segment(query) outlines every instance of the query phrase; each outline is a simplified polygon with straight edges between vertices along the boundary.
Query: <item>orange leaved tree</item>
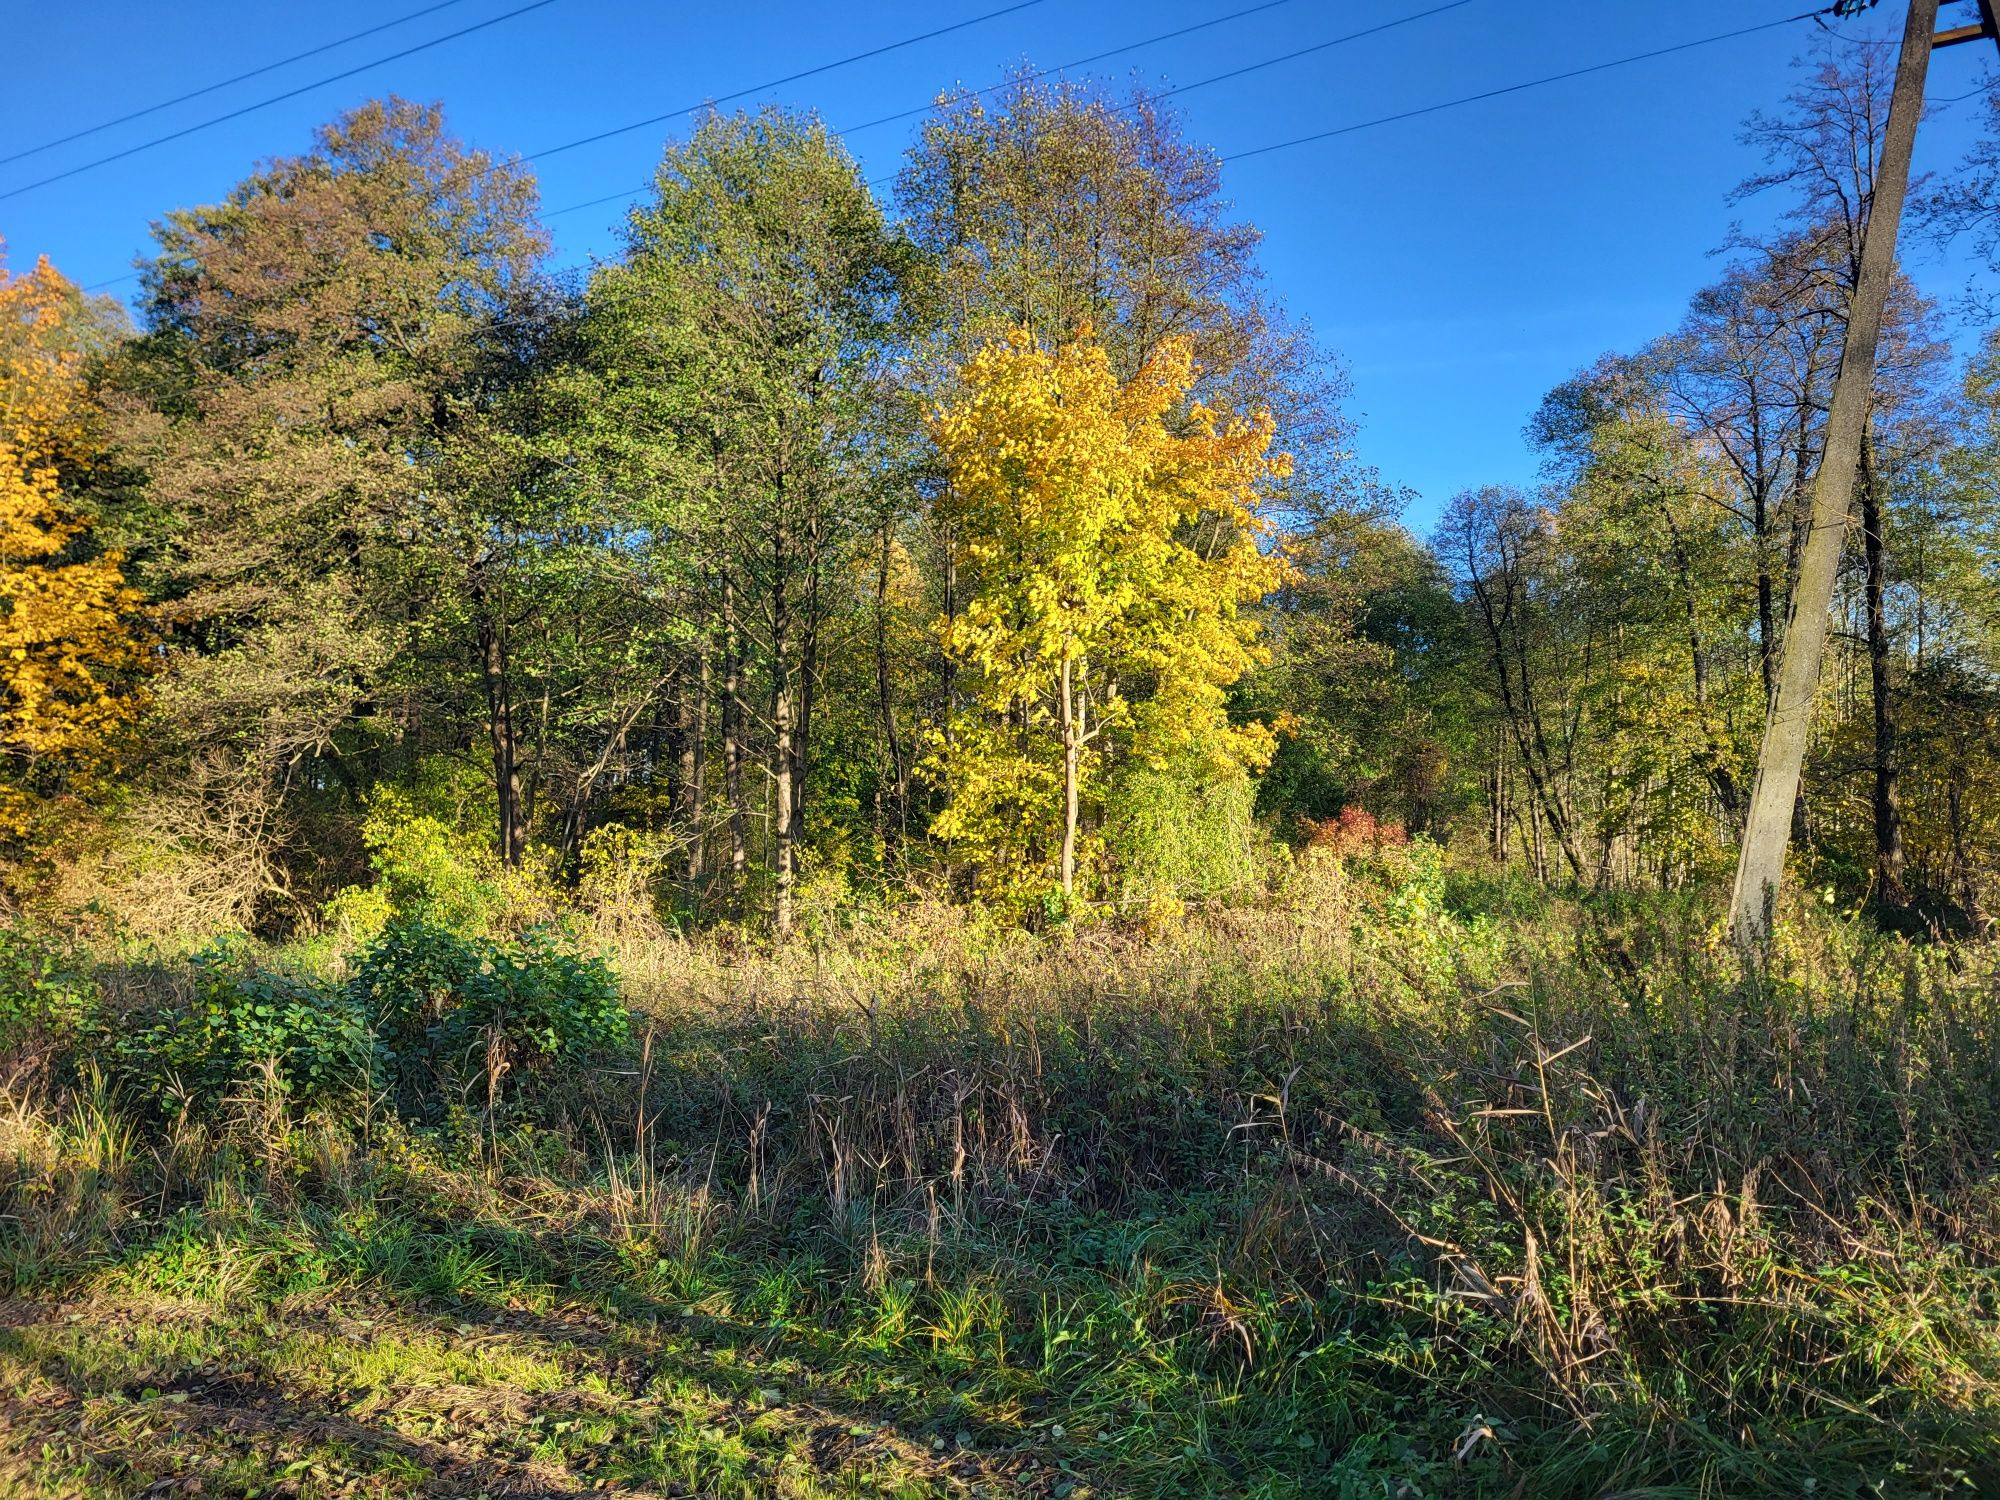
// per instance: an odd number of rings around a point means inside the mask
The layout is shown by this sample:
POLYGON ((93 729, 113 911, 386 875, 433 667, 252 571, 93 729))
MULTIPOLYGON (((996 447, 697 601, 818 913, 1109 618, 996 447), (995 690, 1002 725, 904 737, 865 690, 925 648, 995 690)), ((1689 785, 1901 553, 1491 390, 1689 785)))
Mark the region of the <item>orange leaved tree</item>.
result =
POLYGON ((92 548, 86 522, 64 498, 63 484, 91 466, 94 447, 82 367, 93 324, 81 294, 43 259, 28 274, 14 275, 0 262, 0 838, 14 843, 29 837, 52 800, 100 791, 113 767, 115 749, 141 706, 139 689, 147 654, 133 627, 140 597, 124 580, 119 553, 92 548))

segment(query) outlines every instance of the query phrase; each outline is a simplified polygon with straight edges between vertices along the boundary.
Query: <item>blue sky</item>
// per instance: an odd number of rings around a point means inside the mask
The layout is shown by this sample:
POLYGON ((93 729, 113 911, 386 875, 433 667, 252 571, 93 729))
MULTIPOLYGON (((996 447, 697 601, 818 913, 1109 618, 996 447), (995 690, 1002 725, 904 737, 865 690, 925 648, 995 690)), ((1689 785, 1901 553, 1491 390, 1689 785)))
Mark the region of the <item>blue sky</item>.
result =
MULTIPOLYGON (((1605 350, 1629 348, 1673 325, 1686 298, 1720 269, 1711 254, 1735 219, 1764 211, 1726 203, 1727 189, 1758 165, 1737 134, 1749 109, 1776 107, 1819 32, 1801 22, 1699 49, 1224 165, 1226 190, 1264 234, 1270 286, 1349 368, 1361 457, 1419 495, 1408 520, 1421 530, 1451 493, 1473 484, 1533 477, 1519 430, 1542 392, 1605 350)), ((314 124, 365 98, 390 91, 443 102, 457 132, 494 151, 528 153, 1001 8, 1010 0, 643 6, 600 0, 556 0, 530 13, 0 204, 0 232, 17 267, 43 251, 84 284, 121 275, 163 210, 220 196, 258 158, 302 149, 314 124)), ((1804 0, 1471 0, 1445 12, 1178 96, 1190 137, 1231 153, 1796 14, 1804 0)), ((27 9, 9 19, 13 47, 37 66, 13 70, 0 101, 0 157, 417 9, 422 0, 366 0, 333 8, 217 0, 91 0, 27 9)), ((817 110, 836 129, 920 105, 952 83, 983 87, 1023 58, 1042 68, 1248 8, 1256 0, 1042 0, 1009 14, 757 96, 817 110)), ((1288 0, 1258 13, 1094 64, 1095 75, 1180 86, 1441 4, 1442 0, 1288 0)), ((0 192, 516 8, 525 0, 459 0, 423 18, 84 140, 0 167, 0 192)), ((665 137, 686 127, 685 117, 538 161, 546 207, 558 209, 644 183, 665 137)), ((614 253, 616 202, 551 220, 563 263, 614 253)), ((1976 99, 1938 109, 1919 141, 1919 171, 1949 167, 1973 138, 1976 99)), ((1993 49, 1978 44, 1937 55, 1930 97, 1963 96, 1992 70, 1993 49)), ((848 143, 872 178, 893 172, 915 121, 853 133, 848 143)), ((1926 289, 1948 298, 1966 283, 1964 264, 1914 244, 1905 259, 1926 289)))

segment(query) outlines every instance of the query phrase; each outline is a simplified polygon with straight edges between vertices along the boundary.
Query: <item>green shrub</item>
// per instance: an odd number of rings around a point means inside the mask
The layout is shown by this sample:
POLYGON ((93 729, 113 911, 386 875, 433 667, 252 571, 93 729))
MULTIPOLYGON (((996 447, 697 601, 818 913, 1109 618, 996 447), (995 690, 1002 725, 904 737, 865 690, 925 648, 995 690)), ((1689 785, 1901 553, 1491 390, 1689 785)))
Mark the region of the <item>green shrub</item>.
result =
POLYGON ((113 1073, 137 1096, 151 1100, 184 1099, 208 1113, 270 1060, 291 1097, 303 1103, 386 1086, 399 1109, 416 1117, 437 1118, 474 1081, 491 1074, 515 1100, 544 1079, 553 1063, 602 1053, 629 1040, 629 1023, 610 969, 599 959, 583 957, 540 931, 503 944, 419 921, 394 921, 354 962, 354 978, 344 986, 326 985, 260 965, 244 939, 220 941, 192 958, 193 995, 185 1001, 145 1008, 129 1018, 108 1047, 113 1073))
POLYGON ((359 1011, 343 992, 260 966, 244 939, 219 940, 193 957, 194 993, 188 1003, 154 1008, 134 1014, 110 1044, 114 1071, 141 1095, 158 1101, 179 1093, 202 1111, 211 1110, 269 1059, 293 1098, 311 1102, 367 1086, 372 1041, 359 1011))
POLYGON ((1133 904, 1164 895, 1182 899, 1213 897, 1241 890, 1256 880, 1259 833, 1253 817, 1255 786, 1240 769, 1219 775, 1207 769, 1172 766, 1159 770, 1136 765, 1124 773, 1104 835, 1116 871, 1115 886, 1120 903, 1133 904))
POLYGON ((610 969, 599 959, 582 957, 545 932, 531 932, 516 942, 493 942, 420 921, 393 922, 360 957, 348 994, 373 1028, 382 1062, 404 1110, 434 1115, 477 1078, 511 1079, 513 1092, 560 1060, 574 1061, 616 1048, 629 1040, 629 1020, 610 969))
POLYGON ((60 1045, 72 1041, 88 1029, 96 1016, 98 989, 71 946, 48 934, 19 923, 0 927, 0 1052, 13 1051, 43 1041, 60 1045))
POLYGON ((370 942, 396 920, 410 920, 457 931, 485 932, 493 925, 506 903, 493 857, 479 839, 461 832, 442 818, 416 810, 407 797, 393 788, 378 788, 370 795, 362 835, 376 879, 372 886, 347 886, 327 904, 325 915, 336 931, 351 941, 370 942))

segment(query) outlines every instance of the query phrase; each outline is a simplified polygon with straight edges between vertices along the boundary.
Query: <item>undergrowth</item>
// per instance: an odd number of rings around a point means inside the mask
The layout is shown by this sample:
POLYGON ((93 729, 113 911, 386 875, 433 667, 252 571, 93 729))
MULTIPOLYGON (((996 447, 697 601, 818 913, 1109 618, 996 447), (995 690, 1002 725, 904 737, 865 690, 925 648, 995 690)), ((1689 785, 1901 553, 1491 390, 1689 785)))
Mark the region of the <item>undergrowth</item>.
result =
POLYGON ((0 1116, 1 1470, 22 1494, 223 1494, 636 1493, 1390 1496, 1941 1495, 2000 1491, 1999 964, 1989 947, 1916 945, 1801 909, 1766 975, 1746 976, 1715 933, 1704 895, 1566 902, 1455 874, 1414 846, 1316 860, 1270 901, 1144 928, 1023 937, 926 908, 862 919, 781 953, 654 938, 594 958, 546 937, 510 944, 398 929, 334 974, 247 949, 177 967, 9 951, 11 1069, 0 1116), (294 1066, 266 1034, 292 1004, 343 1019, 323 1075, 294 1066), (240 1006, 251 1040, 167 1054, 128 1041, 240 1006))

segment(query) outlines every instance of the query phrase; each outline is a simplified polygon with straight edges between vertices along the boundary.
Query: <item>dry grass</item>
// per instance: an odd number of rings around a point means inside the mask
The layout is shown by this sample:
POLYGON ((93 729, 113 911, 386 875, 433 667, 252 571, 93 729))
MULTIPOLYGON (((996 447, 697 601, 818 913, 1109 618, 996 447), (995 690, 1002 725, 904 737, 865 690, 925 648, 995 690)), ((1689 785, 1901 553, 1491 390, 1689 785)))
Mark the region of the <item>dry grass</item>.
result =
MULTIPOLYGON (((22 1421, 67 1453, 118 1451, 118 1484, 161 1476, 104 1436, 104 1390, 230 1376, 218 1340, 162 1351, 118 1311, 169 1295, 245 1339, 257 1387, 310 1410, 310 1437, 351 1451, 295 1493, 390 1492, 389 1473, 531 1462, 667 1493, 1403 1494, 1530 1495, 1836 1493, 1934 1496, 2000 1486, 2000 964, 1991 948, 1918 948, 1802 911, 1770 976, 1746 979, 1694 897, 1572 906, 1391 854, 1352 868, 1325 860, 1260 905, 1201 914, 1172 929, 1026 938, 933 906, 865 916, 780 954, 623 925, 615 952, 639 1018, 638 1046, 494 1121, 408 1126, 371 1109, 306 1117, 254 1078, 222 1109, 141 1120, 98 1085, 17 1081, 8 1096, 0 1237, 16 1288, 94 1300, 80 1325, 44 1317, 0 1351, 58 1404, 22 1421), (455 1450, 420 1391, 476 1385, 452 1365, 502 1348, 553 1367, 495 1366, 472 1407, 572 1424, 540 1446, 455 1450), (300 1321, 356 1319, 395 1321, 400 1351, 351 1388, 314 1369, 300 1321), (401 1419, 397 1449, 340 1427, 401 1419)), ((234 1458, 193 1445, 182 1455, 213 1492, 234 1458)))

